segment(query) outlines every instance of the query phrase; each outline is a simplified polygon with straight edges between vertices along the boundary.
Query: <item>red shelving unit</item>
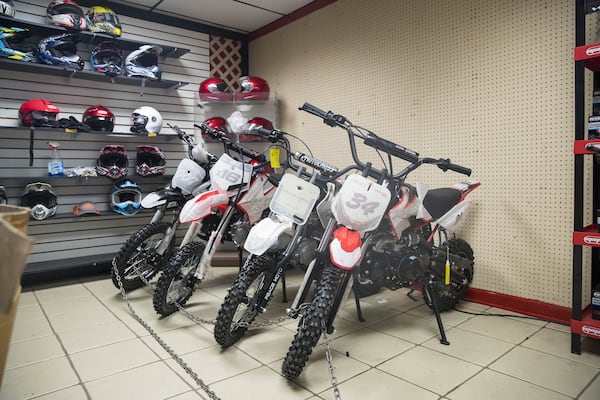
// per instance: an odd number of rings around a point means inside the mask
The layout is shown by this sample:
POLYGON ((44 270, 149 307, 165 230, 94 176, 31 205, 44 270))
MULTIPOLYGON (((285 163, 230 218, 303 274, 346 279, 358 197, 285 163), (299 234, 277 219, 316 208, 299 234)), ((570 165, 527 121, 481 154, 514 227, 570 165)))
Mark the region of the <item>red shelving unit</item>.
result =
MULTIPOLYGON (((599 225, 584 222, 584 157, 600 153, 600 139, 586 140, 584 133, 586 129, 586 96, 591 97, 591 93, 586 93, 585 86, 585 68, 594 71, 600 71, 600 43, 587 44, 585 24, 587 13, 592 12, 588 0, 575 0, 575 42, 574 57, 575 115, 575 139, 573 147, 574 157, 574 219, 572 239, 573 249, 572 292, 571 343, 571 353, 581 354, 581 337, 585 336, 600 339, 600 320, 592 319, 591 305, 582 305, 583 285, 583 250, 584 246, 592 247, 592 287, 600 275, 599 265, 600 239, 599 225)), ((600 176, 600 169, 598 163, 594 163, 593 179, 594 183, 594 209, 600 208, 599 180, 600 176)))

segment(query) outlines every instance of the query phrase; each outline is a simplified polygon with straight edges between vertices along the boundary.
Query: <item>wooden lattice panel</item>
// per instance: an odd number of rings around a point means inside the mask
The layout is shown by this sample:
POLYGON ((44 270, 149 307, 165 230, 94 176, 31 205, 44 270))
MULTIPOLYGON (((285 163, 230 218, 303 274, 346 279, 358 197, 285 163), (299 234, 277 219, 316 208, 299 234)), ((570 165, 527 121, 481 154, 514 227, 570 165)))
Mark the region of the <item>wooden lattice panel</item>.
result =
POLYGON ((222 78, 234 92, 239 90, 239 84, 238 80, 241 75, 240 60, 241 62, 241 43, 238 41, 218 36, 210 36, 209 49, 210 47, 210 73, 212 77, 222 78))

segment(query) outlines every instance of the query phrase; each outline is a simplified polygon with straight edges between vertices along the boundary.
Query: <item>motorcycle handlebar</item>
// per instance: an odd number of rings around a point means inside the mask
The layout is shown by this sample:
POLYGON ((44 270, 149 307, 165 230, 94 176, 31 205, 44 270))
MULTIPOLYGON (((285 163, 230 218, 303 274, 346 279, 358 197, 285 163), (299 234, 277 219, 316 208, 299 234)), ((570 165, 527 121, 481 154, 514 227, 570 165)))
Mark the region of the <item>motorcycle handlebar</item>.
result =
POLYGON ((213 137, 223 142, 226 147, 231 150, 239 153, 244 156, 252 159, 261 163, 266 161, 266 157, 262 154, 256 151, 243 146, 232 141, 227 137, 225 133, 217 129, 215 129, 204 123, 200 125, 194 125, 201 129, 209 134, 213 137))
POLYGON ((402 146, 395 144, 395 143, 377 136, 369 133, 364 140, 364 144, 378 150, 381 150, 387 153, 407 161, 413 163, 417 162, 419 158, 419 153, 402 146))
POLYGON ((320 171, 323 175, 331 177, 339 172, 338 168, 332 165, 300 152, 295 152, 293 156, 297 160, 320 171))
POLYGON ((346 128, 347 119, 343 116, 339 114, 335 114, 330 111, 326 112, 311 104, 305 102, 299 109, 319 117, 323 119, 324 123, 332 127, 339 126, 343 128, 346 128))
POLYGON ((250 132, 259 134, 267 138, 270 142, 275 143, 283 139, 283 135, 286 133, 282 131, 277 129, 271 130, 267 129, 260 125, 255 125, 250 128, 250 132))

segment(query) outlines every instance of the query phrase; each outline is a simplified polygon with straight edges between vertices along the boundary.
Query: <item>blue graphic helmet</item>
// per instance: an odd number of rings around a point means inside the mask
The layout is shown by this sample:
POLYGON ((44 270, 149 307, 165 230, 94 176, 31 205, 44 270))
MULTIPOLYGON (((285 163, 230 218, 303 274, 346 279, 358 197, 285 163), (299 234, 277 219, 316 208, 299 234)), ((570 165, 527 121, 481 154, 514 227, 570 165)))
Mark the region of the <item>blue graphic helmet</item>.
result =
POLYGON ((111 199, 112 209, 116 212, 128 216, 135 215, 140 211, 142 195, 141 189, 139 187, 136 183, 130 180, 124 180, 122 183, 115 185, 111 194, 111 199))

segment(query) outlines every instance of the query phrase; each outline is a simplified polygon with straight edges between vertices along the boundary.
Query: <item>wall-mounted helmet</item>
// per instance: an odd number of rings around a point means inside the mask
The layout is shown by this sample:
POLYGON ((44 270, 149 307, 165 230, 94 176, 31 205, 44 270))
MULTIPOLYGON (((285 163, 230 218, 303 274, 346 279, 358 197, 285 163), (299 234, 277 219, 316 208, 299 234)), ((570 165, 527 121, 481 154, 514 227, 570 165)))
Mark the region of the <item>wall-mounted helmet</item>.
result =
POLYGON ((74 0, 55 0, 50 2, 47 8, 47 17, 50 24, 61 26, 70 29, 83 30, 87 30, 87 22, 82 9, 79 6, 74 0))
POLYGON ((114 127, 114 123, 115 117, 113 113, 107 108, 101 105, 93 105, 95 106, 90 106, 84 111, 82 119, 82 123, 88 126, 90 129, 95 131, 112 132, 114 127))
POLYGON ((265 141, 265 138, 259 135, 252 133, 252 128, 259 126, 265 129, 270 130, 274 129, 272 122, 264 118, 260 117, 254 117, 249 119, 247 123, 247 127, 240 133, 239 138, 240 142, 265 141))
POLYGON ((119 184, 115 185, 111 194, 111 201, 112 209, 116 212, 128 216, 135 215, 140 211, 142 195, 141 189, 139 187, 136 183, 130 180, 126 180, 119 184))
POLYGON ((124 177, 128 174, 128 159, 125 147, 122 145, 111 144, 113 145, 107 145, 102 148, 97 158, 96 173, 100 176, 105 176, 113 180, 117 180, 124 177))
POLYGON ((162 128, 163 120, 161 114, 157 110, 152 107, 147 106, 143 106, 133 110, 131 117, 131 123, 130 132, 141 134, 146 134, 150 136, 154 136, 158 134, 162 128))
POLYGON ((16 12, 14 1, 12 0, 2 0, 4 1, 0 1, 0 14, 11 18, 15 16, 15 10, 16 12))
POLYGON ((199 86, 199 97, 201 101, 229 101, 233 100, 233 95, 227 84, 223 79, 217 78, 208 78, 201 82, 199 86))
POLYGON ((66 33, 58 35, 51 36, 41 40, 38 45, 38 50, 37 54, 40 62, 45 64, 61 66, 82 70, 84 67, 84 62, 81 57, 77 54, 77 47, 73 35, 66 33))
POLYGON ((166 168, 166 157, 159 147, 150 145, 136 145, 136 173, 141 176, 163 175, 166 168))
POLYGON ((20 107, 18 112, 20 121, 23 126, 46 127, 57 127, 57 116, 60 111, 58 108, 49 101, 44 99, 32 99, 24 102, 20 107))
POLYGON ((13 27, 9 28, 5 27, 0 27, 0 56, 11 59, 29 62, 34 61, 33 54, 29 51, 23 51, 23 49, 19 49, 17 44, 25 37, 29 35, 28 29, 24 28, 13 27))
POLYGON ((159 56, 162 51, 161 47, 154 45, 142 45, 137 49, 128 54, 125 60, 125 67, 127 76, 139 76, 154 80, 160 80, 161 76, 161 71, 158 64, 159 56))
POLYGON ((122 32, 121 25, 117 16, 111 9, 101 6, 93 6, 88 9, 85 16, 87 20, 88 28, 91 32, 106 33, 113 36, 120 37, 122 32))
POLYGON ((37 220, 43 220, 52 216, 55 215, 57 208, 57 197, 51 185, 43 182, 29 183, 25 188, 23 196, 21 198, 21 206, 32 208, 30 213, 33 218, 37 220))
POLYGON ((112 77, 123 74, 123 59, 121 50, 115 43, 108 41, 103 41, 96 46, 91 52, 90 61, 91 67, 93 71, 102 73, 112 77))
POLYGON ((4 186, 0 186, 0 205, 6 205, 8 202, 8 198, 6 190, 4 186))
POLYGON ((235 101, 252 100, 268 100, 270 92, 269 86, 266 80, 256 76, 242 76, 239 80, 241 91, 235 94, 235 101))

